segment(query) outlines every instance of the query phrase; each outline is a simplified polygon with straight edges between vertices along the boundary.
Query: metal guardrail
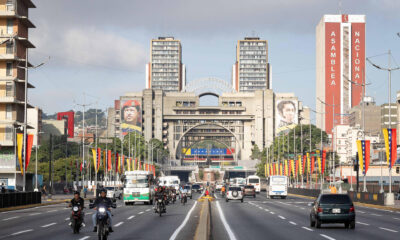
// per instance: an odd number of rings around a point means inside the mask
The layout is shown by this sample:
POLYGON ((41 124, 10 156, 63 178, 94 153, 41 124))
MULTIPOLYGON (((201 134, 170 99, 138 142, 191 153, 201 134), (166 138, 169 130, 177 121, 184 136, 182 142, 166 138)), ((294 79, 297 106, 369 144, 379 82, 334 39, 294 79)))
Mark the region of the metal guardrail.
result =
POLYGON ((5 208, 19 206, 34 204, 40 204, 41 202, 41 193, 39 192, 15 192, 13 193, 4 193, 0 194, 0 208, 5 208))

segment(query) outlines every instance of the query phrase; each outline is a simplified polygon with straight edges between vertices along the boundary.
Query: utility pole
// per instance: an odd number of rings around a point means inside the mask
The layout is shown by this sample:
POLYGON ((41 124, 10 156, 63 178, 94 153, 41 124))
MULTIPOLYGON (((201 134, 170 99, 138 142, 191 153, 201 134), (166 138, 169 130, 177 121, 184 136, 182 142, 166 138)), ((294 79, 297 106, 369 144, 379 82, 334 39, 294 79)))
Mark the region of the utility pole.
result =
POLYGON ((53 151, 53 137, 51 133, 50 136, 50 140, 49 151, 50 155, 49 156, 49 184, 48 182, 49 190, 49 198, 51 199, 53 191, 53 186, 52 173, 52 169, 53 151))

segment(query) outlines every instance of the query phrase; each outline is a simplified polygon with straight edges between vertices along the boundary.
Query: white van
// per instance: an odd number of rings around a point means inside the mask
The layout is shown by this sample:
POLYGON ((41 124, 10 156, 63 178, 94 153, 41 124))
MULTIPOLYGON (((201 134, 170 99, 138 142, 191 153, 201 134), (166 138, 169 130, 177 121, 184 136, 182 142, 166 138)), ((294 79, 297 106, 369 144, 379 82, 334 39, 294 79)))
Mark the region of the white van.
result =
POLYGON ((173 186, 176 190, 179 190, 180 182, 180 180, 178 176, 164 176, 159 178, 159 185, 162 186, 169 187, 173 186))
POLYGON ((260 177, 259 177, 255 175, 250 175, 252 176, 248 176, 246 180, 246 184, 249 185, 250 185, 254 186, 255 190, 256 193, 260 193, 261 186, 261 182, 260 177))

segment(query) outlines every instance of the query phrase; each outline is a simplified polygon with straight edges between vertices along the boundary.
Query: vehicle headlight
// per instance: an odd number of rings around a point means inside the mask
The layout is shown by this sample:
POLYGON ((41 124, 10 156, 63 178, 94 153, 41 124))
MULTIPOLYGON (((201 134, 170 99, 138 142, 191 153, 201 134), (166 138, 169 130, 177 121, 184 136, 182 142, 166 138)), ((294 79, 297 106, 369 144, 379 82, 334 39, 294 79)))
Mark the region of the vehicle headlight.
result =
POLYGON ((73 211, 78 211, 80 209, 76 206, 74 206, 73 209, 73 211))
POLYGON ((161 198, 160 200, 159 198, 158 202, 162 202, 161 198))
POLYGON ((100 213, 105 213, 106 211, 107 210, 103 207, 100 207, 99 210, 100 213))

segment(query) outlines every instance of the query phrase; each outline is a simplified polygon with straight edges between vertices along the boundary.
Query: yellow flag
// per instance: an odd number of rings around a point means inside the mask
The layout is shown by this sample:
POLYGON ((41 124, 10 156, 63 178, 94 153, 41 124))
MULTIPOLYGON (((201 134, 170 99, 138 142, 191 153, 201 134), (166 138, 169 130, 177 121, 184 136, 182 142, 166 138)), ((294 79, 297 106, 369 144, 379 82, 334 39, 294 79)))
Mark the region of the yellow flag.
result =
POLYGON ((129 157, 127 163, 128 167, 127 165, 128 171, 132 171, 130 170, 131 162, 130 164, 131 159, 129 157))
POLYGON ((300 175, 303 175, 303 170, 302 167, 303 169, 302 162, 302 156, 300 155, 298 156, 299 164, 299 169, 300 175))
POLYGON ((21 172, 22 175, 24 171, 24 169, 22 160, 22 156, 23 140, 23 135, 22 133, 18 133, 17 136, 17 144, 18 158, 20 166, 21 172))
POLYGON ((295 176, 295 166, 294 162, 296 162, 294 160, 290 160, 291 166, 291 171, 293 176, 295 176))
POLYGON ((93 161, 95 172, 97 172, 97 158, 96 149, 92 149, 93 159, 93 161))
POLYGON ((310 155, 311 154, 307 153, 307 172, 310 173, 310 166, 311 168, 310 159, 310 155))

